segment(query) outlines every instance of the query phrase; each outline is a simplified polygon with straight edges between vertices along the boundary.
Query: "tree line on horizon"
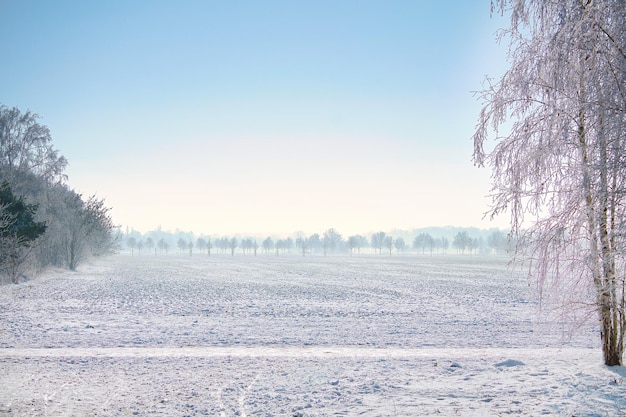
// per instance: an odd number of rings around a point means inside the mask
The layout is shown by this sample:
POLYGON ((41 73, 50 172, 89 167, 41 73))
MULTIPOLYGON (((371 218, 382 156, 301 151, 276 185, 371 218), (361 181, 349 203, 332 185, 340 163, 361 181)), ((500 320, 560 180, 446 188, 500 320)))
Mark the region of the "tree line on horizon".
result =
POLYGON ((38 115, 26 110, 24 114, 17 108, 8 108, 0 104, 0 282, 7 276, 11 282, 17 283, 30 270, 40 270, 49 266, 66 267, 74 271, 80 263, 90 256, 98 256, 110 253, 116 248, 113 222, 103 200, 93 196, 85 197, 67 186, 65 170, 68 161, 53 146, 49 128, 38 122, 38 115))
POLYGON ((172 252, 193 255, 195 251, 209 255, 217 253, 234 255, 238 252, 243 255, 251 254, 255 256, 259 253, 279 255, 289 253, 299 254, 303 256, 314 254, 360 254, 362 249, 369 249, 379 254, 404 253, 412 249, 421 254, 446 254, 450 246, 460 254, 500 254, 512 251, 512 243, 501 230, 492 230, 487 237, 473 237, 466 231, 458 231, 450 241, 446 236, 434 237, 428 232, 419 233, 409 243, 402 237, 395 237, 382 231, 374 233, 368 239, 365 235, 357 234, 345 238, 333 227, 320 234, 316 233, 306 236, 300 232, 296 237, 278 238, 267 237, 263 239, 248 237, 220 237, 200 236, 195 238, 192 233, 154 231, 143 234, 135 231, 127 232, 123 239, 128 250, 134 255, 136 250, 139 255, 143 252, 166 255, 172 252))

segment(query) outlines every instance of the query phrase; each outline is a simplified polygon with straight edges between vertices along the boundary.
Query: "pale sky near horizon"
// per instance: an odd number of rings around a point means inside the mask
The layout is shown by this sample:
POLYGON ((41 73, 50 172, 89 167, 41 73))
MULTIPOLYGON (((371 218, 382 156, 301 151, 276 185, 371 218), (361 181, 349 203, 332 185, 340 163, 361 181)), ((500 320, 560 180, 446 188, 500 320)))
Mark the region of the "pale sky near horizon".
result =
POLYGON ((201 234, 320 232, 333 226, 345 235, 372 231, 437 226, 507 227, 506 215, 492 221, 482 218, 489 205, 490 171, 473 167, 471 138, 481 106, 471 92, 479 90, 486 75, 499 77, 506 67, 506 45, 498 46, 493 33, 507 23, 505 18, 490 16, 490 1, 139 1, 70 1, 0 0, 0 37, 3 41, 0 70, 0 105, 34 111, 51 130, 56 148, 69 160, 69 186, 86 195, 97 194, 111 206, 114 223, 141 231, 179 229, 201 234))

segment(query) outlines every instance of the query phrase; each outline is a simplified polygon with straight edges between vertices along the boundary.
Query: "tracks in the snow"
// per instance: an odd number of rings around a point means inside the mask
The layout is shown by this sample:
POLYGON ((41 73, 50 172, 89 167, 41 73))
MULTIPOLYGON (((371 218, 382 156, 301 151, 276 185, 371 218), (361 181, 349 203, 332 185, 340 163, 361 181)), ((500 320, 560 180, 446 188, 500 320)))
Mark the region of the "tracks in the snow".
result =
POLYGON ((72 357, 97 358, 116 357, 141 358, 177 357, 217 357, 300 358, 351 358, 444 358, 518 357, 537 356, 539 349, 542 356, 569 356, 578 357, 582 354, 588 354, 592 349, 582 348, 544 348, 540 349, 526 348, 458 348, 452 347, 443 349, 431 347, 421 348, 384 348, 353 346, 340 346, 274 347, 257 346, 245 347, 181 346, 179 347, 97 347, 51 348, 0 348, 0 358, 53 358, 72 357))

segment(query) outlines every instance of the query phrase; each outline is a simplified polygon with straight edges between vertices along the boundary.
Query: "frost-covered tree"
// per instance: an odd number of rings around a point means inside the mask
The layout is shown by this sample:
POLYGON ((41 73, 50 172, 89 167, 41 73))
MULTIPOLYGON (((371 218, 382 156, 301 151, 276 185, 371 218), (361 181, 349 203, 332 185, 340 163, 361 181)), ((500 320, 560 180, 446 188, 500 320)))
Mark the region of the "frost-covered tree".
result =
POLYGON ((389 256, 393 255, 392 254, 392 250, 394 246, 394 240, 392 236, 386 236, 384 240, 384 246, 388 249, 389 253, 389 256))
POLYGON ((33 174, 48 183, 55 183, 66 179, 64 171, 68 161, 52 146, 52 137, 47 126, 38 123, 39 116, 29 111, 23 113, 17 108, 10 108, 0 105, 0 174, 3 178, 11 183, 13 187, 17 187, 20 195, 24 190, 20 187, 24 185, 20 180, 25 172, 33 174))
POLYGON ((274 243, 271 237, 267 237, 262 243, 262 246, 266 254, 270 252, 274 247, 274 243))
POLYGON ((427 242, 427 246, 430 252, 431 257, 432 256, 434 251, 437 246, 437 242, 435 238, 433 238, 429 233, 428 235, 427 242))
POLYGON ((413 242, 413 249, 421 249, 423 255, 425 253, 425 249, 427 248, 431 249, 431 255, 432 253, 432 249, 434 245, 434 240, 429 233, 421 233, 416 236, 413 242))
POLYGON ((240 245, 244 254, 244 255, 249 251, 255 251, 255 241, 251 238, 246 238, 241 241, 240 245))
POLYGON ((491 253, 498 253, 506 251, 507 247, 507 240, 505 234, 497 230, 493 230, 489 235, 487 239, 487 245, 491 253))
POLYGON ((196 246, 200 252, 207 248, 207 243, 206 239, 202 238, 203 237, 198 237, 196 241, 196 246))
POLYGON ((161 237, 157 243, 157 245, 158 247, 161 252, 165 252, 167 256, 167 254, 169 249, 169 244, 162 238, 161 237))
POLYGON ((480 238, 470 238, 468 242, 468 246, 467 246, 470 252, 470 256, 473 253, 478 253, 480 249, 484 246, 484 241, 480 238))
POLYGON ((407 245, 402 237, 395 239, 394 245, 398 253, 400 253, 404 251, 407 245))
POLYGON ((126 240, 126 244, 131 250, 131 254, 134 254, 134 249, 135 249, 137 245, 137 241, 135 237, 130 237, 126 240))
POLYGON ((446 237, 442 237, 436 240, 436 246, 442 250, 444 252, 442 253, 447 253, 447 249, 449 248, 449 241, 446 237))
POLYGON ((65 265, 73 269, 87 256, 95 256, 107 254, 116 249, 118 243, 113 232, 114 226, 102 201, 92 197, 86 200, 63 184, 67 176, 63 173, 68 161, 52 146, 52 138, 48 127, 39 123, 37 115, 29 111, 23 113, 17 108, 10 108, 0 105, 0 178, 9 183, 14 192, 23 197, 28 203, 38 205, 37 221, 45 222, 46 229, 33 252, 32 263, 41 268, 51 265, 65 265))
POLYGON ((7 210, 8 204, 3 202, 4 203, 0 203, 0 230, 4 230, 10 226, 14 219, 14 215, 13 215, 7 210))
POLYGON ((322 246, 321 238, 320 238, 319 234, 316 233, 312 235, 307 239, 307 245, 310 250, 314 252, 315 252, 319 251, 322 246))
POLYGON ((180 253, 184 253, 187 250, 188 244, 186 240, 182 238, 179 238, 177 242, 177 245, 179 249, 180 253))
POLYGON ((230 246, 230 242, 229 238, 225 237, 221 237, 223 238, 218 239, 216 243, 217 247, 224 253, 226 253, 228 250, 230 246))
POLYGON ((472 238, 469 236, 467 232, 463 231, 459 232, 454 236, 452 244, 454 248, 456 248, 458 252, 464 253, 466 249, 470 247, 472 238))
POLYGON ((379 254, 382 253, 382 249, 385 243, 386 235, 386 233, 381 231, 381 232, 374 233, 371 238, 371 247, 377 249, 379 254))
POLYGON ((238 240, 234 237, 227 242, 231 251, 231 256, 234 256, 235 250, 238 246, 238 240))
POLYGON ((275 244, 275 255, 278 256, 279 256, 281 250, 284 251, 286 247, 286 245, 285 240, 281 239, 278 239, 275 244))
POLYGON ((347 246, 350 252, 351 257, 353 254, 354 249, 359 248, 360 250, 360 243, 359 236, 354 235, 349 237, 348 236, 347 245, 347 246))
POLYGON ((298 237, 297 237, 295 241, 296 248, 300 250, 303 257, 304 256, 305 256, 308 249, 308 242, 306 237, 302 235, 298 237))
POLYGON ((289 237, 285 239, 285 248, 289 253, 293 249, 295 245, 294 240, 290 237, 289 237))
POLYGON ((340 248, 341 244, 343 243, 343 239, 340 233, 334 228, 330 228, 324 232, 323 239, 322 237, 322 242, 324 250, 324 256, 329 251, 333 253, 340 248))
POLYGON ((368 241, 366 237, 362 235, 356 235, 356 241, 357 247, 356 245, 357 252, 359 255, 362 248, 366 248, 368 245, 368 241))
POLYGON ((68 195, 64 200, 64 206, 62 210, 62 215, 58 220, 60 229, 54 237, 57 241, 66 266, 71 270, 76 270, 79 264, 91 255, 98 255, 110 253, 114 248, 115 243, 111 233, 114 227, 110 214, 110 208, 106 207, 103 200, 91 196, 84 201, 81 195, 63 187, 60 191, 68 195))
POLYGON ((500 34, 510 41, 509 55, 510 67, 499 81, 488 80, 481 96, 483 106, 474 137, 474 162, 479 166, 488 165, 493 171, 492 216, 509 211, 512 233, 520 237, 517 256, 531 260, 541 297, 558 293, 561 300, 567 300, 571 312, 576 305, 593 305, 599 316, 604 362, 608 365, 621 365, 624 347, 625 313, 624 285, 626 204, 626 5, 622 0, 492 0, 492 10, 511 15, 511 26, 500 34), (487 141, 492 132, 496 143, 488 146, 487 141))
MULTIPOLYGON (((146 240, 145 244, 146 248, 150 251, 154 248, 155 248, 154 240, 150 237, 149 236, 146 240)), ((156 255, 156 252, 155 253, 156 255)))

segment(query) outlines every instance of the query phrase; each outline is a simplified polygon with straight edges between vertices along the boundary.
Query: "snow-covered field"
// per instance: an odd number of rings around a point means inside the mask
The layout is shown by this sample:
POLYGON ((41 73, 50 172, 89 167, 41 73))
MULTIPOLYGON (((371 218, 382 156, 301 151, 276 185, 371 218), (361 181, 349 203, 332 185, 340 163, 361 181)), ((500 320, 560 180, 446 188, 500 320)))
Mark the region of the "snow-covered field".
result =
POLYGON ((546 323, 537 313, 537 304, 525 274, 508 271, 505 259, 493 257, 445 256, 360 256, 349 257, 195 256, 120 255, 83 266, 78 273, 56 271, 26 283, 0 287, 0 416, 236 416, 474 416, 505 415, 626 416, 626 370, 603 367, 596 330, 587 325, 570 334, 571 326, 546 323))

